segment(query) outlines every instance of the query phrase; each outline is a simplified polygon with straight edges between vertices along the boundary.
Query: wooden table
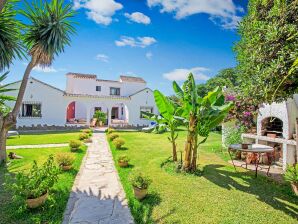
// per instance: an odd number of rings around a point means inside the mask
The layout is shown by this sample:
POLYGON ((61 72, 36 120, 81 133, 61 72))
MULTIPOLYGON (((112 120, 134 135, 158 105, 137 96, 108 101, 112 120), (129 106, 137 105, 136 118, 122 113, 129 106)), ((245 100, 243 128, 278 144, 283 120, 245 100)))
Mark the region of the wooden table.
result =
MULTIPOLYGON (((237 171, 231 153, 236 151, 243 152, 252 153, 256 155, 255 166, 255 177, 257 177, 257 175, 260 159, 261 155, 265 153, 270 153, 274 152, 274 148, 266 145, 256 144, 252 144, 252 147, 249 149, 244 149, 242 148, 242 144, 233 144, 228 147, 228 152, 232 161, 235 171, 237 171)), ((269 162, 269 166, 267 172, 267 177, 269 174, 270 169, 271 165, 271 162, 269 162)), ((246 170, 247 168, 247 161, 246 163, 246 170)))

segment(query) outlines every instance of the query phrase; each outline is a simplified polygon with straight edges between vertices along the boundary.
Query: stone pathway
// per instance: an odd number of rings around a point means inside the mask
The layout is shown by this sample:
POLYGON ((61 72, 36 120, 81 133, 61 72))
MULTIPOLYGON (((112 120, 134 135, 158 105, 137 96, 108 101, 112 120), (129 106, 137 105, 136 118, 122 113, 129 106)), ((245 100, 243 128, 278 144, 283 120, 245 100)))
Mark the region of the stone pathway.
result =
POLYGON ((62 144, 47 144, 31 145, 22 145, 12 146, 8 146, 6 147, 8 150, 15 149, 37 148, 52 148, 61 147, 65 147, 69 145, 68 143, 64 143, 62 144))
POLYGON ((129 224, 134 223, 126 201, 124 192, 117 173, 109 147, 108 143, 103 132, 99 133, 94 133, 93 138, 92 137, 93 143, 89 145, 87 153, 83 161, 79 172, 76 178, 67 206, 64 216, 63 224, 71 223, 106 224, 129 224))

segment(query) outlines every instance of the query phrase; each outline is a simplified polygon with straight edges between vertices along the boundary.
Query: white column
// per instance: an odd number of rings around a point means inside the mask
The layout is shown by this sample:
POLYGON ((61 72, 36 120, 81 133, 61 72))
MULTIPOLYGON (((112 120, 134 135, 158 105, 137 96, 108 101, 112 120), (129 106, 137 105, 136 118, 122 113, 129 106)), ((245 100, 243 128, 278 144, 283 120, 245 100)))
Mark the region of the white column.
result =
POLYGON ((87 106, 87 107, 86 111, 87 109, 86 114, 87 112, 86 117, 87 125, 90 126, 90 118, 91 120, 90 113, 90 107, 87 106))
POLYGON ((108 119, 108 126, 112 125, 111 124, 111 115, 112 107, 108 107, 108 117, 107 115, 108 119))
POLYGON ((287 148, 287 144, 285 143, 283 143, 283 149, 282 147, 283 153, 283 169, 285 172, 287 165, 287 159, 288 155, 287 148))

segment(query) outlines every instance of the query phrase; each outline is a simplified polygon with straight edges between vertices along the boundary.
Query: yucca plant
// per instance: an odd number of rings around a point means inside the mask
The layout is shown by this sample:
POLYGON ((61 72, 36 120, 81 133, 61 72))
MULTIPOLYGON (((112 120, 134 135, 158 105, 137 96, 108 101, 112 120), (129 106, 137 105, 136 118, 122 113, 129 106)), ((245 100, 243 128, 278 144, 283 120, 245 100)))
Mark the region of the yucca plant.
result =
MULTIPOLYGON (((20 13, 26 18, 27 24, 23 24, 22 29, 22 35, 23 43, 28 54, 29 62, 24 73, 15 105, 11 113, 1 118, 2 126, 0 136, 0 162, 6 159, 6 135, 9 128, 16 123, 16 119, 20 109, 30 74, 32 70, 35 66, 46 67, 51 65, 55 57, 64 52, 65 46, 70 45, 70 35, 75 33, 74 22, 71 20, 74 16, 74 12, 71 4, 65 4, 63 0, 54 0, 48 1, 34 0, 32 3, 25 2, 25 7, 20 13)), ((7 66, 11 61, 11 55, 6 55, 7 61, 3 66, 7 66)), ((12 46, 8 43, 4 43, 3 49, 9 50, 12 46)), ((3 10, 0 15, 7 10, 6 7, 11 4, 6 3, 3 10)), ((2 19, 0 22, 2 26, 6 26, 2 19)), ((17 52, 13 52, 13 55, 18 55, 17 52)), ((16 41, 18 39, 16 35, 16 41)))

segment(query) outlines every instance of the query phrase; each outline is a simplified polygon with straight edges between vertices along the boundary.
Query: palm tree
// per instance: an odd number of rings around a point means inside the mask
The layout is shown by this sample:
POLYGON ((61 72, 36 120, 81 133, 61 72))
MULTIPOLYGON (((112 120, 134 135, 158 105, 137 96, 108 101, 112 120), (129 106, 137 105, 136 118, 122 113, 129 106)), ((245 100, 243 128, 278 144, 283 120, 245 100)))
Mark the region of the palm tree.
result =
POLYGON ((6 4, 7 0, 0 0, 0 14, 2 10, 3 9, 5 4, 6 4))
POLYGON ((25 8, 21 13, 30 23, 24 25, 24 30, 23 41, 29 56, 30 60, 26 68, 20 87, 16 102, 11 113, 4 117, 2 128, 0 132, 0 161, 6 160, 6 137, 8 129, 13 125, 16 124, 16 119, 20 109, 30 74, 32 70, 35 66, 46 67, 51 65, 55 56, 56 56, 63 52, 66 45, 70 45, 70 35, 76 32, 75 31, 71 19, 74 15, 71 4, 64 4, 64 0, 40 1, 36 0, 31 3, 25 3, 25 8))
POLYGON ((7 2, 7 4, 1 6, 1 0, 0 0, 0 71, 2 71, 6 68, 11 64, 13 59, 20 58, 23 56, 23 48, 20 40, 21 34, 20 27, 21 25, 19 21, 15 19, 17 12, 14 8, 15 8, 16 0, 11 0, 7 2), (1 7, 5 7, 2 9, 1 7))

